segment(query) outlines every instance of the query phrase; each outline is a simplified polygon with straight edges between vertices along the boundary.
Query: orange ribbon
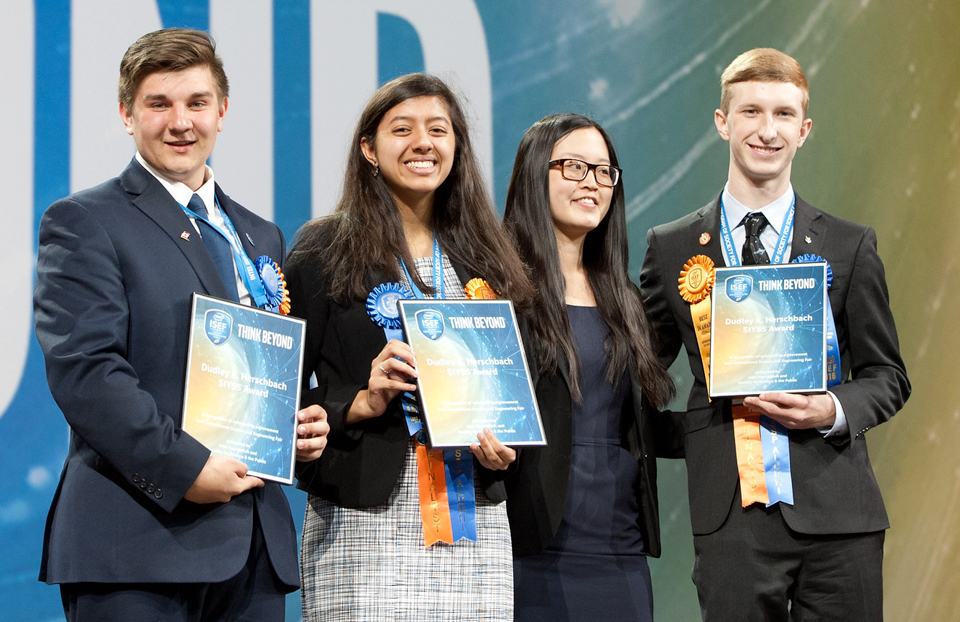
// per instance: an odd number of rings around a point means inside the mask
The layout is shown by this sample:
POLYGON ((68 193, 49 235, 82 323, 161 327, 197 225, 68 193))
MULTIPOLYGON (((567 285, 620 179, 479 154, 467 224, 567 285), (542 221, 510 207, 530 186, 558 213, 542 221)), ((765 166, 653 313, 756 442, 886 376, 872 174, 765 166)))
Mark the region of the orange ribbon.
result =
MULTIPOLYGON (((426 446, 418 444, 416 449, 417 455, 418 482, 421 516, 425 545, 429 547, 437 542, 453 544, 453 532, 446 478, 443 450, 430 450, 426 446)), ((497 293, 484 279, 473 278, 465 285, 465 294, 467 299, 497 299, 497 293)))
POLYGON ((497 292, 488 284, 486 280, 478 278, 473 278, 465 285, 465 295, 467 299, 498 299, 497 292))
POLYGON ((732 406, 732 411, 736 444, 736 452, 742 501, 742 507, 746 507, 756 502, 769 504, 769 495, 767 490, 761 441, 759 415, 751 414, 748 408, 742 405, 732 406))
POLYGON ((282 292, 282 299, 279 305, 279 313, 283 315, 289 315, 291 307, 291 302, 286 280, 284 275, 280 269, 279 265, 275 263, 279 280, 280 287, 282 292))
POLYGON ((690 309, 695 332, 701 356, 705 379, 709 394, 710 335, 711 325, 711 307, 710 294, 715 284, 716 278, 714 261, 705 255, 696 255, 685 263, 678 280, 678 286, 681 297, 691 305, 690 309))
MULTIPOLYGON (((696 255, 685 263, 678 280, 678 286, 681 297, 689 303, 694 328, 701 357, 708 394, 710 375, 711 294, 716 281, 715 265, 712 259, 704 255, 696 255)), ((766 483, 760 433, 759 415, 752 415, 746 407, 740 405, 732 407, 733 414, 736 452, 743 508, 755 502, 770 503, 766 483)))
POLYGON ((416 446, 417 458, 419 496, 425 545, 429 547, 437 542, 453 543, 452 527, 446 483, 443 450, 430 450, 424 444, 416 446))

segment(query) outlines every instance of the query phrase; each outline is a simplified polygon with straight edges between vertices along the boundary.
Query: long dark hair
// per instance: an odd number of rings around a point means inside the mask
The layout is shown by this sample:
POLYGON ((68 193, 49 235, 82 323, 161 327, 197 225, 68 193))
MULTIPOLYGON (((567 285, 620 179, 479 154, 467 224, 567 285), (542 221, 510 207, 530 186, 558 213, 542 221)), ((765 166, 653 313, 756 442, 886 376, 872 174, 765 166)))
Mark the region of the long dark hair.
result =
MULTIPOLYGON (((450 174, 435 192, 432 215, 434 231, 445 253, 483 278, 522 309, 528 305, 533 291, 520 260, 507 237, 500 228, 471 143, 466 119, 458 99, 447 85, 437 77, 421 74, 408 74, 387 83, 376 92, 363 110, 350 147, 341 199, 333 215, 308 222, 300 231, 288 261, 293 265, 311 256, 322 256, 321 271, 330 284, 330 297, 342 304, 368 295, 365 278, 378 271, 387 280, 400 281, 399 255, 409 267, 412 263, 398 207, 382 175, 378 175, 360 150, 361 138, 375 147, 378 126, 388 111, 407 99, 424 96, 436 96, 446 103, 456 140, 454 160, 450 174)), ((423 291, 433 292, 413 270, 411 276, 423 291)))
MULTIPOLYGON (((618 167, 618 159, 610 138, 600 125, 585 116, 573 114, 558 114, 541 119, 526 132, 519 146, 507 196, 504 223, 530 273, 537 275, 537 293, 528 316, 532 339, 532 351, 538 366, 547 373, 556 372, 562 358, 567 361, 570 371, 571 394, 578 403, 581 398, 579 362, 565 308, 565 282, 560 263, 549 195, 549 161, 556 142, 576 130, 590 127, 599 131, 608 149, 611 164, 618 167)), ((616 384, 627 369, 635 370, 645 396, 652 404, 663 407, 671 398, 675 390, 671 378, 656 356, 650 329, 638 289, 628 276, 628 247, 623 184, 619 183, 614 189, 610 209, 598 226, 585 236, 582 261, 600 313, 611 330, 605 344, 608 355, 606 378, 616 384)))

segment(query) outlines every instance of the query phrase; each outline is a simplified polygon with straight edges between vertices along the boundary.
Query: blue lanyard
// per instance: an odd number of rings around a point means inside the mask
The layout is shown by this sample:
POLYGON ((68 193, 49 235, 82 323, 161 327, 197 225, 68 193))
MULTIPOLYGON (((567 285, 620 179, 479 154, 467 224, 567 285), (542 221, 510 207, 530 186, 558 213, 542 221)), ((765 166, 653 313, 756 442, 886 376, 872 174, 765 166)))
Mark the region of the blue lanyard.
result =
MULTIPOLYGON (((795 193, 780 230, 781 232, 770 264, 778 264, 783 263, 785 252, 793 231, 796 194, 795 193)), ((732 267, 737 267, 741 265, 741 258, 734 247, 731 232, 727 220, 725 206, 721 195, 721 238, 727 266, 732 267)))
MULTIPOLYGON (((433 287, 435 291, 434 298, 439 299, 444 298, 442 255, 439 243, 434 232, 433 239, 433 287)), ((399 262, 405 273, 411 290, 417 299, 425 299, 425 296, 416 285, 402 259, 398 257, 399 262)))
POLYGON ((235 228, 226 212, 220 207, 219 200, 214 196, 216 204, 221 213, 227 232, 205 218, 201 217, 186 206, 180 205, 184 212, 190 217, 204 222, 229 242, 233 251, 235 261, 238 267, 240 276, 254 303, 258 307, 264 307, 269 303, 260 277, 253 263, 243 248, 235 228))
MULTIPOLYGON (((415 396, 409 392, 403 392, 401 400, 401 406, 404 413, 409 433, 413 435, 418 434, 423 426, 415 396)), ((433 285, 436 298, 443 298, 443 281, 442 254, 435 233, 433 239, 433 285)), ((399 255, 397 258, 406 276, 410 289, 416 298, 425 300, 425 295, 416 285, 402 259, 399 255)), ((402 331, 398 328, 394 330, 384 328, 387 339, 394 339, 403 340, 402 331)), ((422 435, 417 440, 423 444, 422 435)))

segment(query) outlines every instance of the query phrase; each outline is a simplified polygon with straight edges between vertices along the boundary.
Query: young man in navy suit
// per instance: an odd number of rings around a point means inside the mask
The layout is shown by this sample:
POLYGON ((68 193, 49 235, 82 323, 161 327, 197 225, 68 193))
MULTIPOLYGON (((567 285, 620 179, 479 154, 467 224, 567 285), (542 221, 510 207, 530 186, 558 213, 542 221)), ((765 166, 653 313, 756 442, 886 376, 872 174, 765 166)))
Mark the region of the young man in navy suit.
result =
POLYGON ((837 218, 802 201, 791 185, 792 160, 810 133, 807 81, 797 60, 773 49, 755 49, 738 56, 721 75, 721 107, 714 114, 719 135, 730 144, 728 182, 718 198, 682 219, 650 229, 641 278, 642 295, 668 366, 684 349, 694 378, 685 413, 673 418, 686 464, 696 561, 693 573, 704 621, 842 620, 846 622, 872 622, 882 620, 882 545, 889 522, 868 456, 864 432, 890 419, 903 405, 910 394, 873 229, 837 218), (745 398, 743 405, 733 405, 730 399, 709 399, 705 374, 710 354, 702 355, 697 339, 709 335, 710 321, 690 309, 708 292, 700 282, 686 282, 686 268, 763 263, 785 263, 802 256, 829 263, 834 277, 828 295, 835 323, 840 372, 827 393, 805 395, 773 391, 745 398), (778 435, 787 434, 789 473, 764 474, 760 451, 751 450, 749 434, 779 423, 778 435))
MULTIPOLYGON (((180 428, 191 298, 194 291, 251 305, 250 277, 235 265, 263 254, 282 264, 286 245, 279 229, 231 200, 215 182, 207 163, 228 108, 228 82, 209 35, 199 31, 168 29, 144 35, 127 50, 120 67, 119 112, 128 133, 133 136, 138 153, 119 177, 54 202, 41 220, 35 299, 35 331, 44 354, 50 389, 70 427, 70 448, 47 520, 40 579, 60 586, 66 617, 72 622, 126 620, 284 620, 284 595, 299 588, 295 531, 286 497, 278 484, 247 475, 245 463, 212 453, 180 428), (208 223, 237 234, 208 249, 217 232, 208 223)), ((314 460, 322 452, 328 427, 320 406, 298 412, 297 459, 314 460)))

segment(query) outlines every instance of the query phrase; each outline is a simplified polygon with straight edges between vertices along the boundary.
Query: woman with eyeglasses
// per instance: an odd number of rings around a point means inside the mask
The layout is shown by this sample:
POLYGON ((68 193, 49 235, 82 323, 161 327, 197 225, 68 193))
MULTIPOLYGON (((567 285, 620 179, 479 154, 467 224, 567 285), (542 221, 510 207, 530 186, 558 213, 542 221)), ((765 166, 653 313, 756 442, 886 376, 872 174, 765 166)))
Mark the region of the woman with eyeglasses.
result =
POLYGON ((317 403, 325 408, 331 428, 322 458, 298 468, 299 487, 310 492, 304 524, 301 559, 303 617, 307 622, 369 620, 471 620, 492 622, 512 619, 512 560, 502 476, 517 454, 488 431, 480 431, 469 451, 429 453, 415 419, 417 363, 409 346, 402 341, 396 297, 464 298, 464 288, 474 278, 482 278, 521 308, 533 293, 521 263, 499 224, 473 151, 461 105, 445 83, 431 75, 411 74, 385 84, 371 98, 361 115, 350 147, 341 199, 333 215, 307 223, 301 232, 287 262, 292 314, 307 319, 304 372, 315 375, 316 387, 304 387, 303 405, 317 403), (433 505, 430 491, 450 459, 471 475, 463 493, 476 502, 447 507, 433 505), (451 537, 434 543, 434 520, 443 514, 456 523, 464 538, 451 537))
POLYGON ((595 122, 581 115, 563 114, 544 118, 528 129, 519 146, 507 197, 504 223, 530 273, 537 275, 539 295, 525 318, 529 334, 526 340, 548 446, 524 449, 506 485, 514 554, 515 618, 518 622, 570 620, 652 620, 652 591, 646 555, 660 556, 652 405, 663 406, 675 391, 666 369, 658 362, 639 291, 629 277, 624 193, 616 153, 606 132, 595 122))

